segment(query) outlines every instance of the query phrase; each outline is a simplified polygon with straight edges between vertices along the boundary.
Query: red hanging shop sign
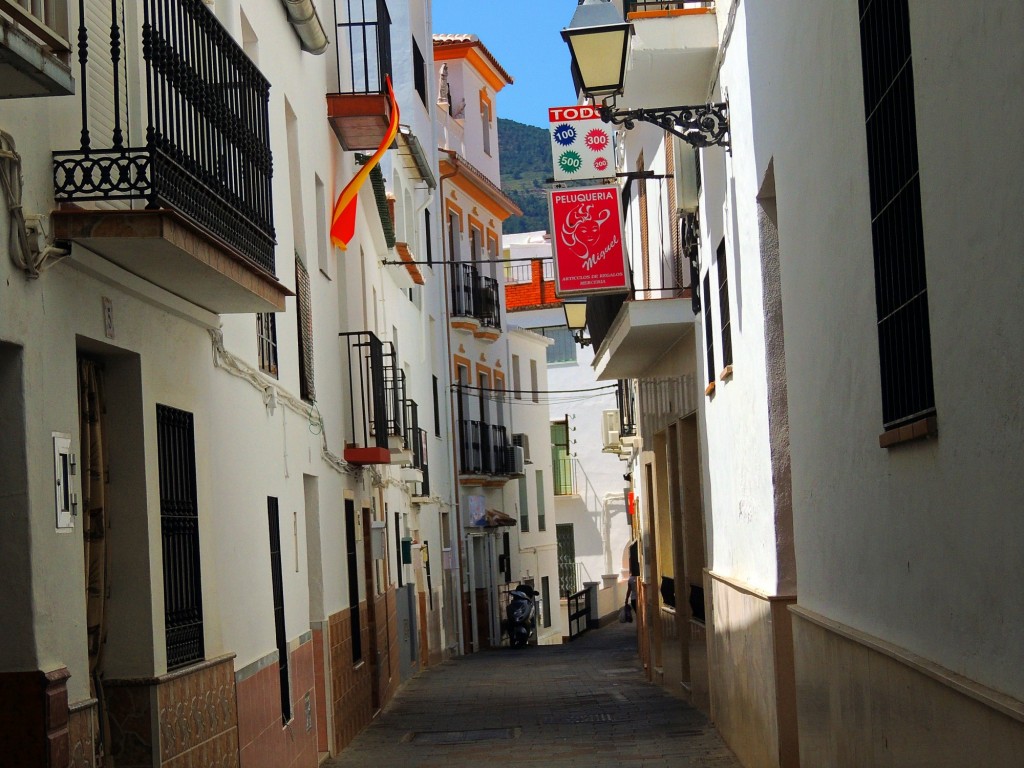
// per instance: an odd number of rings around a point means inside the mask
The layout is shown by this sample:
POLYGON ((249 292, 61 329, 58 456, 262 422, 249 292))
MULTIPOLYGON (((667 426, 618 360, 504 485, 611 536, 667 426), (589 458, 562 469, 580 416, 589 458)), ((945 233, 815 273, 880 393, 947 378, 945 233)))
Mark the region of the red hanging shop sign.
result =
POLYGON ((549 195, 552 241, 554 246, 555 286, 556 295, 562 297, 627 291, 628 287, 626 255, 623 243, 623 229, 619 187, 613 185, 607 186, 552 190, 549 195))

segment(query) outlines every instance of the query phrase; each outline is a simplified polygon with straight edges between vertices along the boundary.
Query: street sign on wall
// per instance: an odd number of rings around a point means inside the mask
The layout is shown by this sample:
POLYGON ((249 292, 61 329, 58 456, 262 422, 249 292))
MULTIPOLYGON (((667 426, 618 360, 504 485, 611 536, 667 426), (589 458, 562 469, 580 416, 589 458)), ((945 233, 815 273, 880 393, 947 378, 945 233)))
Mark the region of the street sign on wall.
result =
POLYGON ((613 125, 601 121, 597 108, 589 106, 574 106, 570 107, 549 108, 550 129, 554 176, 555 181, 574 180, 605 179, 615 175, 615 164, 613 140, 613 125))
POLYGON ((623 229, 619 187, 613 185, 549 191, 550 226, 554 248, 555 286, 556 295, 560 297, 626 291, 628 287, 626 256, 623 244, 623 229))

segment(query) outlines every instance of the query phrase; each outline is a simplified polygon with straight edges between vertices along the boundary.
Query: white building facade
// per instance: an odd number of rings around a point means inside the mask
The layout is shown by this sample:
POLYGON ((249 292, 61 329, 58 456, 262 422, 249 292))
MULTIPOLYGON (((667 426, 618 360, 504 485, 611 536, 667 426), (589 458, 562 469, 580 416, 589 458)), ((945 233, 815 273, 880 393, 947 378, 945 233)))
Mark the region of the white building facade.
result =
MULTIPOLYGON (((1020 123, 1019 101, 1005 98, 1024 78, 1009 31, 1024 22, 1016 3, 991 3, 980 16, 953 2, 775 3, 735 0, 715 3, 679 3, 654 15, 636 3, 615 4, 633 24, 632 57, 618 109, 727 103, 729 148, 702 148, 696 178, 687 184, 680 145, 643 121, 623 136, 624 172, 648 170, 647 197, 657 176, 671 174, 677 183, 664 211, 684 257, 696 256, 690 283, 693 333, 681 327, 657 363, 698 379, 665 436, 644 428, 644 366, 630 360, 639 391, 642 435, 640 519, 644 586, 663 586, 643 618, 654 675, 670 681, 664 536, 670 534, 679 617, 679 573, 702 566, 706 660, 692 630, 683 648, 681 687, 700 706, 701 675, 714 721, 744 765, 972 765, 982 749, 988 765, 1014 765, 1021 750, 1024 693, 1012 639, 1020 635, 1020 603, 1006 577, 1020 557, 1007 543, 1020 538, 1014 510, 1021 494, 1011 466, 1022 445, 1019 430, 993 427, 1012 422, 1019 398, 1003 385, 1019 368, 1019 335, 1007 323, 1020 306, 1020 265, 1013 257, 1021 227, 1005 226, 1020 203, 1020 189, 1005 171, 1020 153, 1010 136, 1020 123), (986 131, 956 133, 945 118, 952 104, 1007 103, 998 120, 986 131), (963 312, 965 298, 986 307, 985 322, 975 323, 963 312), (696 399, 697 419, 687 424, 690 396, 696 399), (661 440, 668 462, 659 480, 661 440)), ((655 333, 636 294, 607 323, 588 306, 589 331, 600 338, 596 368, 628 359, 630 334, 655 333)), ((651 286, 651 244, 670 241, 641 209, 631 257, 635 290, 651 286)), ((692 576, 689 580, 691 631, 697 618, 692 576)))
POLYGON ((16 98, 0 103, 5 205, 28 213, 0 216, 4 295, 0 331, 5 424, 3 554, 14 588, 2 599, 11 633, 0 654, 4 704, 25 714, 1 727, 17 764, 92 766, 106 757, 126 766, 198 761, 205 765, 317 765, 320 755, 340 751, 416 668, 458 648, 458 612, 443 591, 445 514, 453 508, 450 438, 444 427, 448 363, 437 325, 443 322, 444 274, 388 262, 441 249, 439 227, 431 228, 426 211, 439 215, 434 137, 433 98, 420 98, 418 84, 432 80, 429 3, 376 4, 365 16, 346 18, 342 9, 262 2, 116 4, 87 1, 85 19, 57 2, 9 47, 0 79, 16 98), (380 142, 389 117, 382 79, 359 77, 368 56, 375 76, 391 70, 401 113, 399 141, 360 191, 354 237, 343 252, 329 238, 334 200, 380 142), (380 36, 375 52, 352 48, 345 34, 353 27, 380 36), (84 67, 68 40, 89 40, 84 67), (166 65, 171 59, 190 62, 195 78, 166 65), (372 123, 369 137, 351 129, 352 120, 372 123))

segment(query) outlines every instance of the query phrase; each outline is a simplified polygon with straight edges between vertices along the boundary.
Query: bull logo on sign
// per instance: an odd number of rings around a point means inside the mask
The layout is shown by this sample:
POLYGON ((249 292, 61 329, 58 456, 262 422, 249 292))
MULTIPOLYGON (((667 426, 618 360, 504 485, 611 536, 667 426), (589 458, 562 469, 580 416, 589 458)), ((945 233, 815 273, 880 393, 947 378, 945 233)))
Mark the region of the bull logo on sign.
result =
MULTIPOLYGON (((602 226, 611 218, 611 211, 607 208, 600 211, 595 217, 592 203, 582 203, 567 215, 561 227, 560 238, 563 244, 573 250, 581 261, 590 261, 592 257, 592 250, 600 239, 602 226)), ((585 264, 585 268, 589 268, 590 264, 585 264)))

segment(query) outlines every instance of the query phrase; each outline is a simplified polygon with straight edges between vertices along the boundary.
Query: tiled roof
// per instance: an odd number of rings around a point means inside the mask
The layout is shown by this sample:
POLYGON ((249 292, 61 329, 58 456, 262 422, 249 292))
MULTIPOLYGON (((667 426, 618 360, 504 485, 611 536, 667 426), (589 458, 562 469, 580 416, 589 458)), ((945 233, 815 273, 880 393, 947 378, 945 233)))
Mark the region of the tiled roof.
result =
POLYGON ((493 55, 482 43, 477 35, 471 34, 433 34, 433 44, 435 49, 440 47, 471 46, 477 47, 482 55, 491 63, 499 74, 510 84, 514 82, 513 78, 499 63, 493 55))

